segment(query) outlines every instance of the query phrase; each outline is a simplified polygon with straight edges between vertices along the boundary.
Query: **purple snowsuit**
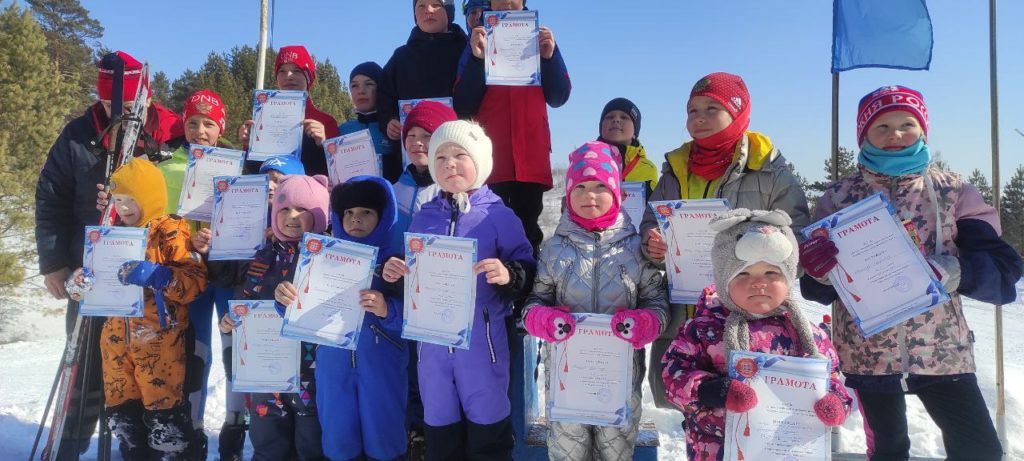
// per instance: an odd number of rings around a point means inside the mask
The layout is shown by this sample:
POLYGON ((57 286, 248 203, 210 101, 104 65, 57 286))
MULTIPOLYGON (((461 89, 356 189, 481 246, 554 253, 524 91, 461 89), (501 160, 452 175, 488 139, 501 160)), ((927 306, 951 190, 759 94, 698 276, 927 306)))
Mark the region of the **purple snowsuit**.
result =
POLYGON ((532 247, 526 237, 521 221, 498 197, 485 186, 470 195, 471 209, 463 214, 453 207, 447 194, 441 194, 426 204, 414 216, 408 232, 472 238, 477 240, 478 260, 497 258, 508 267, 513 282, 501 287, 487 283, 483 274, 477 276, 475 313, 470 348, 465 350, 419 342, 419 383, 424 406, 425 423, 430 426, 445 426, 458 423, 464 414, 471 424, 485 425, 497 423, 510 415, 511 404, 508 396, 510 355, 505 319, 511 315, 512 300, 522 296, 531 284, 536 265, 532 247))

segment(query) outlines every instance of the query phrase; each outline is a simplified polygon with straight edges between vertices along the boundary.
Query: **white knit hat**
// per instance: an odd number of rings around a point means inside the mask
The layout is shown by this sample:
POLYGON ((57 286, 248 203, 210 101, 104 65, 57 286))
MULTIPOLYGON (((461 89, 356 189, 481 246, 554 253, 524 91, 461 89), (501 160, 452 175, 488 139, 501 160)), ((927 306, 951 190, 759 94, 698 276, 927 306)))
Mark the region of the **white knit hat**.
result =
MULTIPOLYGON (((435 166, 435 162, 438 150, 447 144, 454 144, 461 147, 470 155, 476 169, 477 177, 470 190, 478 189, 483 186, 491 173, 493 167, 492 142, 478 123, 459 120, 444 123, 433 132, 428 149, 428 166, 431 176, 435 183, 439 183, 435 166)), ((464 212, 468 211, 470 207, 467 193, 454 194, 460 209, 464 212)))

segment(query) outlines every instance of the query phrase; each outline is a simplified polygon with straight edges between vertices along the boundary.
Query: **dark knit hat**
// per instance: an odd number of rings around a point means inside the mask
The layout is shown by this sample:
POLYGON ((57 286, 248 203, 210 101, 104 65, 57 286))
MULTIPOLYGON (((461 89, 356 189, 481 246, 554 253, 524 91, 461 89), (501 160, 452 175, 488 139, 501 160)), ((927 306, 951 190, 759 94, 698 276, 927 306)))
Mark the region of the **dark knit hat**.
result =
POLYGON ((609 112, 616 110, 626 113, 631 119, 634 125, 635 131, 634 137, 639 137, 641 126, 641 113, 638 107, 631 101, 625 98, 620 97, 612 100, 607 103, 602 110, 599 122, 599 134, 600 132, 600 123, 609 112))
POLYGON ((490 7, 490 0, 463 0, 462 5, 463 14, 468 15, 469 11, 476 8, 484 8, 486 9, 490 7))
POLYGON ((382 190, 381 186, 375 182, 362 180, 364 181, 349 181, 336 186, 332 191, 330 197, 331 210, 339 216, 343 216, 346 210, 356 207, 374 209, 380 217, 387 204, 386 191, 382 190))
POLYGON ((453 109, 442 103, 428 100, 419 102, 408 114, 402 128, 402 138, 403 142, 408 133, 409 129, 415 126, 422 128, 428 132, 432 133, 445 122, 457 120, 458 118, 453 109))
POLYGON ((368 61, 357 65, 352 70, 350 74, 349 83, 357 75, 363 75, 378 83, 378 84, 382 82, 383 70, 376 62, 368 61))
MULTIPOLYGON (((448 17, 448 23, 450 24, 454 23, 455 17, 455 7, 454 0, 440 0, 445 10, 448 17)), ((413 0, 413 6, 415 12, 415 7, 418 0, 413 0)))

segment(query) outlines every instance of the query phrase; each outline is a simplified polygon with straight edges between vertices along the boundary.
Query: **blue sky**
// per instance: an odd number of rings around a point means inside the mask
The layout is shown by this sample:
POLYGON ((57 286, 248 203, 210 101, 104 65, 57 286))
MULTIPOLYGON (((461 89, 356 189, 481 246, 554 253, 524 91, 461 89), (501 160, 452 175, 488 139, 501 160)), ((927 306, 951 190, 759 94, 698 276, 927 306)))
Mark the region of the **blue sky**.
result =
MULTIPOLYGON (((643 113, 641 137, 650 157, 660 165, 664 154, 689 139, 684 127, 686 97, 693 83, 708 72, 727 71, 743 76, 752 94, 752 129, 768 134, 802 175, 812 180, 824 178, 823 161, 830 153, 831 78, 830 74, 832 2, 825 0, 618 1, 602 0, 528 0, 529 7, 539 10, 542 24, 551 27, 568 64, 574 93, 565 107, 549 111, 553 142, 553 162, 563 164, 572 148, 595 137, 601 108, 609 99, 623 95, 635 101, 643 113)), ((965 174, 978 167, 988 176, 991 171, 989 82, 988 13, 987 1, 929 1, 935 39, 931 71, 918 72, 875 69, 854 70, 841 74, 840 145, 854 147, 856 103, 862 95, 882 85, 903 84, 924 92, 931 119, 929 142, 955 170, 965 174)), ((101 43, 110 48, 126 50, 172 77, 202 64, 209 52, 224 52, 239 44, 257 44, 259 0, 144 2, 85 0, 81 2, 107 29, 101 43)), ((306 0, 276 2, 272 45, 304 44, 320 59, 330 59, 344 76, 358 62, 374 60, 383 65, 396 47, 404 43, 414 24, 409 0, 306 0)), ((1024 130, 1024 42, 1024 1, 998 2, 1001 175, 1004 183, 1024 160, 1024 139, 1013 128, 1024 130)))

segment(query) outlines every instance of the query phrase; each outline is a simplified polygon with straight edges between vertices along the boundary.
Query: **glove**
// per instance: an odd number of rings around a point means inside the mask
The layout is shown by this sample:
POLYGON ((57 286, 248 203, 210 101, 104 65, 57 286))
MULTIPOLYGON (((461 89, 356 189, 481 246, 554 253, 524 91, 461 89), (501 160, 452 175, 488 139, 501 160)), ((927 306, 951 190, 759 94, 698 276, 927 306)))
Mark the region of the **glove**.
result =
POLYGON ((737 413, 744 413, 754 408, 758 402, 756 393, 749 385, 726 376, 706 379, 697 387, 698 403, 706 407, 713 408, 724 408, 737 413))
POLYGON ((799 245, 799 262, 802 268, 810 275, 816 279, 821 279, 825 277, 829 271, 836 266, 838 250, 834 242, 824 237, 819 236, 805 241, 799 245))
POLYGON ((92 290, 94 283, 94 277, 90 274, 86 272, 83 268, 79 268, 71 274, 65 282, 65 289, 72 300, 81 301, 85 293, 89 292, 92 290))
POLYGON ((932 255, 925 258, 937 277, 942 283, 947 292, 951 293, 958 290, 961 280, 961 269, 959 261, 957 257, 950 255, 932 255))
POLYGON ((524 325, 528 333, 550 343, 555 343, 567 340, 573 335, 576 326, 574 318, 568 313, 569 308, 565 306, 550 307, 546 306, 535 306, 529 311, 524 319, 524 325))
POLYGON ((829 393, 816 402, 814 406, 815 413, 821 422, 830 427, 840 426, 844 423, 846 416, 844 406, 840 398, 833 394, 829 393))
POLYGON ((613 334, 617 337, 630 343, 637 350, 652 342, 659 336, 661 328, 661 322, 654 313, 646 309, 638 309, 632 310, 620 309, 613 316, 610 322, 613 334))
POLYGON ((118 273, 118 280, 125 285, 135 285, 150 288, 156 291, 162 291, 169 283, 173 273, 165 266, 147 261, 129 261, 122 264, 118 273))

